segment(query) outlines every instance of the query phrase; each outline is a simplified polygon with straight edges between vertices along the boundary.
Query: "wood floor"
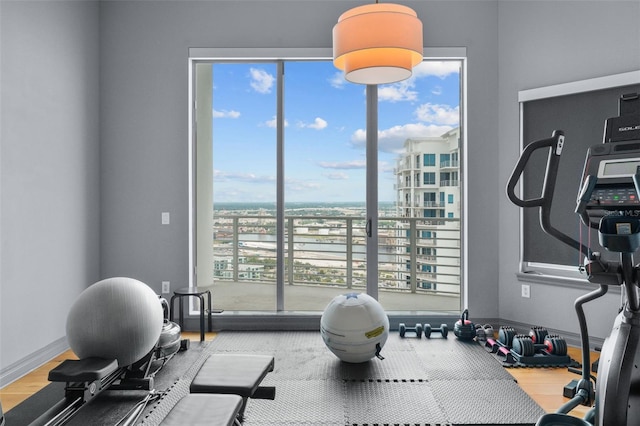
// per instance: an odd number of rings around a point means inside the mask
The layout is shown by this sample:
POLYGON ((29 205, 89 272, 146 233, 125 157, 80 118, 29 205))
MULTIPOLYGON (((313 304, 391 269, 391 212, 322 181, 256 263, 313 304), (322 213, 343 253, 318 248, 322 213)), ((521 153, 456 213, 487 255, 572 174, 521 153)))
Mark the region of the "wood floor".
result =
MULTIPOLYGON (((563 368, 512 368, 508 370, 514 377, 522 389, 547 412, 553 412, 568 400, 563 397, 563 388, 572 380, 581 378, 563 368)), ((47 376, 49 371, 65 359, 75 358, 72 352, 68 351, 57 357, 20 379, 0 389, 0 401, 5 412, 9 410, 48 384, 47 376)), ((573 410, 572 414, 582 418, 589 408, 581 406, 573 410)), ((581 354, 578 349, 569 347, 569 355, 574 359, 581 361, 581 354)), ((193 340, 199 340, 199 332, 183 332, 183 337, 193 340)), ((211 340, 216 337, 216 333, 206 333, 206 340, 211 340)), ((592 363, 597 358, 597 354, 592 354, 592 363)))

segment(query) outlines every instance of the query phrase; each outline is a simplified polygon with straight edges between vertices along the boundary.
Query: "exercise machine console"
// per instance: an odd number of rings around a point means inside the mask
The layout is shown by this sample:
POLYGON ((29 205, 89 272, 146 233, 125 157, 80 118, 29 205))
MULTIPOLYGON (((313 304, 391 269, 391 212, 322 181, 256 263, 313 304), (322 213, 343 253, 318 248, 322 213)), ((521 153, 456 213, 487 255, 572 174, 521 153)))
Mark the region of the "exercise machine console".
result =
POLYGON ((586 226, 598 230, 599 242, 607 251, 618 254, 618 261, 607 261, 598 253, 554 227, 550 219, 550 214, 558 169, 565 139, 563 132, 559 130, 554 131, 551 138, 535 141, 525 147, 507 183, 507 196, 515 204, 524 208, 539 207, 541 228, 548 234, 582 253, 585 259, 581 268, 587 275, 588 281, 598 285, 597 289, 578 298, 574 304, 580 328, 582 356, 582 378, 578 383, 575 396, 560 408, 556 414, 545 415, 538 421, 537 425, 577 425, 620 426, 637 424, 640 414, 640 354, 640 306, 638 293, 640 266, 634 265, 633 255, 640 247, 640 98, 638 94, 627 94, 619 99, 619 116, 606 120, 603 143, 589 147, 587 153, 575 211, 586 226), (605 295, 609 286, 621 286, 623 297, 622 307, 614 322, 611 333, 605 340, 598 365, 597 381, 594 385, 590 375, 590 350, 588 330, 583 305, 605 295), (546 148, 549 152, 542 192, 539 198, 523 200, 515 194, 515 188, 533 151, 546 148), (580 404, 589 405, 595 402, 594 408, 583 419, 579 420, 566 414, 580 404), (591 400, 595 386, 595 400, 591 400))

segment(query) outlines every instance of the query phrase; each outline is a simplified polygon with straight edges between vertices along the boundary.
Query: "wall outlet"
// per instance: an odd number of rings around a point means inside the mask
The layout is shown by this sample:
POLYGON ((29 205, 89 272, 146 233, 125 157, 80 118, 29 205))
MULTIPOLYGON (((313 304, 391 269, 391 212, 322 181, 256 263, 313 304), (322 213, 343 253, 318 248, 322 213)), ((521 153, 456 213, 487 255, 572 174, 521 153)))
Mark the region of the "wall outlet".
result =
POLYGON ((170 282, 168 281, 162 281, 162 292, 163 294, 168 293, 170 293, 170 282))
POLYGON ((163 225, 167 225, 170 224, 170 213, 168 212, 162 212, 161 215, 161 222, 163 225))
POLYGON ((521 296, 524 298, 530 298, 530 286, 526 284, 522 284, 521 289, 521 296))

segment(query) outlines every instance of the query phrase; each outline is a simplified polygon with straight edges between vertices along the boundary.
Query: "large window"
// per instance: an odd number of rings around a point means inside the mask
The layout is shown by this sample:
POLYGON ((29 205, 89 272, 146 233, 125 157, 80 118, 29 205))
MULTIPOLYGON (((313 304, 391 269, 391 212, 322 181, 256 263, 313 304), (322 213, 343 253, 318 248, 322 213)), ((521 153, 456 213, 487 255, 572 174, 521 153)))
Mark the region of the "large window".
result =
MULTIPOLYGON (((215 51, 209 58, 192 59, 192 188, 194 212, 192 226, 194 275, 191 285, 214 286, 214 307, 228 311, 321 311, 335 295, 347 292, 367 292, 367 250, 365 203, 366 191, 366 110, 369 93, 365 86, 348 84, 326 56, 311 59, 216 59, 215 51)), ((460 205, 445 216, 445 204, 436 201, 433 189, 440 168, 424 175, 425 183, 432 185, 429 193, 419 193, 421 175, 413 167, 437 167, 436 158, 460 152, 463 58, 426 60, 408 81, 377 87, 378 139, 378 254, 379 300, 388 311, 459 311, 462 291, 460 205), (422 214, 405 215, 405 208, 423 207, 429 204, 429 217, 444 219, 426 222, 422 214), (441 229, 449 230, 443 241, 413 237, 421 231, 431 233, 441 229), (435 253, 439 244, 447 248, 441 258, 429 254, 431 267, 425 271, 421 253, 435 253), (409 177, 399 165, 406 160, 418 163, 408 168, 409 177), (433 144, 424 147, 408 143, 411 139, 433 144)))
POLYGON ((424 154, 424 163, 423 165, 427 167, 430 166, 435 166, 435 154, 424 154))

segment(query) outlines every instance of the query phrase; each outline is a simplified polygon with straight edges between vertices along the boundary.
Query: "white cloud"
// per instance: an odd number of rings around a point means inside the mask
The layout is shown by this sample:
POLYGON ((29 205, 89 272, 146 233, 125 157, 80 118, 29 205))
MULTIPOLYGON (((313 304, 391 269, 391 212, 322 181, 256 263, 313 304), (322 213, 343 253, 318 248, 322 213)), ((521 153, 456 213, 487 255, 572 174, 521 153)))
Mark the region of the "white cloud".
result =
POLYGON ((333 172, 331 173, 322 173, 324 174, 322 175, 331 180, 348 180, 350 176, 346 173, 342 172, 333 172))
POLYGON ((418 92, 412 90, 415 84, 410 80, 404 80, 404 81, 388 85, 383 85, 378 88, 378 99, 381 101, 397 102, 402 101, 413 101, 417 99, 418 92))
POLYGON ((250 68, 250 74, 251 80, 250 84, 253 89, 259 93, 266 94, 271 93, 271 88, 273 87, 275 80, 274 76, 261 69, 254 68, 250 68))
POLYGON ((227 172, 219 170, 214 169, 213 175, 214 181, 223 182, 235 181, 255 183, 271 183, 275 181, 275 176, 259 176, 252 173, 239 173, 227 172))
POLYGON ((379 172, 382 173, 394 173, 395 171, 395 166, 386 162, 379 162, 378 166, 379 168, 379 172))
POLYGON ((300 122, 298 123, 298 127, 305 128, 309 128, 317 130, 321 130, 327 127, 328 124, 327 121, 319 117, 316 117, 313 123, 308 123, 300 122))
MULTIPOLYGON (((384 152, 395 153, 402 153, 405 139, 412 138, 438 137, 452 129, 452 126, 442 125, 428 125, 421 123, 409 123, 409 124, 394 126, 388 129, 379 130, 378 135, 378 149, 384 152)), ((363 128, 355 131, 351 138, 351 144, 357 148, 364 148, 366 145, 366 132, 363 128)))
POLYGON ((320 188, 319 184, 315 182, 297 179, 285 179, 285 183, 287 191, 296 192, 307 192, 310 190, 316 190, 320 188))
POLYGON ((347 82, 342 72, 337 72, 328 80, 331 86, 335 88, 340 89, 344 88, 347 82))
POLYGON ((366 167, 366 160, 351 160, 353 161, 337 162, 319 162, 318 165, 323 168, 332 169, 362 169, 366 167))
POLYGON ((454 126, 459 123, 459 107, 457 106, 453 108, 448 105, 441 105, 428 103, 420 105, 416 110, 415 114, 418 119, 423 122, 438 124, 445 124, 454 126))
POLYGON ((240 117, 240 112, 233 110, 218 110, 212 109, 212 117, 215 118, 231 118, 235 119, 240 117))
POLYGON ((456 61, 423 61, 414 68, 413 71, 412 78, 417 78, 431 76, 435 76, 443 79, 452 74, 458 74, 460 70, 460 62, 456 61))
MULTIPOLYGON (((272 128, 276 128, 277 126, 277 116, 273 116, 273 119, 271 120, 266 121, 265 124, 268 127, 272 128)), ((288 127, 288 122, 285 118, 284 125, 286 127, 288 127)))
MULTIPOLYGON (((319 165, 324 168, 339 170, 357 170, 366 169, 366 160, 352 160, 354 161, 340 162, 320 162, 319 165)), ((335 180, 345 180, 350 178, 345 172, 337 171, 335 172, 331 172, 323 173, 323 176, 335 180)), ((382 161, 378 163, 378 168, 381 173, 391 172, 394 171, 394 166, 386 162, 382 161)))

